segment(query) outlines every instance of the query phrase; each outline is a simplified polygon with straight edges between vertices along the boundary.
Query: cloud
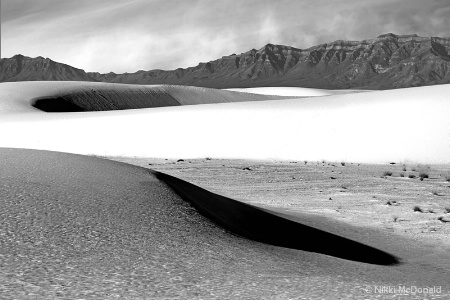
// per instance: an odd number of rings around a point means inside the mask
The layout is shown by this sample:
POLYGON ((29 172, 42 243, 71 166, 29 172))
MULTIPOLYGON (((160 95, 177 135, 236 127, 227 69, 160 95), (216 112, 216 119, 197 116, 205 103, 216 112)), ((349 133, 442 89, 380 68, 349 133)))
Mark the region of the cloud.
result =
POLYGON ((305 48, 339 39, 358 40, 372 38, 387 32, 402 34, 416 33, 425 36, 450 36, 450 3, 446 0, 342 0, 338 2, 334 0, 274 0, 220 0, 123 0, 119 1, 101 0, 2 0, 2 56, 9 57, 18 53, 30 56, 45 56, 90 71, 113 72, 131 72, 141 69, 170 69, 193 66, 202 61, 207 61, 233 53, 239 53, 271 43, 289 45, 300 48, 305 48))

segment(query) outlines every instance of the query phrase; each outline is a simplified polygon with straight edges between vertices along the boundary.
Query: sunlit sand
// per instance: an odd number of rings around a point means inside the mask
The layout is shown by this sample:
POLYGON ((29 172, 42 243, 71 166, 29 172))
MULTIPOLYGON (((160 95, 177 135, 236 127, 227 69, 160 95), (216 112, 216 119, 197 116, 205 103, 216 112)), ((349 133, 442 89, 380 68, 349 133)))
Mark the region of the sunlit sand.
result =
MULTIPOLYGON (((33 99, 52 96, 61 92, 67 93, 80 87, 80 83, 25 82, 21 83, 1 83, 0 88, 0 125, 3 129, 0 146, 52 150, 83 154, 178 158, 212 157, 219 158, 325 160, 377 163, 410 161, 418 163, 450 163, 450 158, 448 114, 450 106, 447 96, 450 90, 448 85, 304 98, 268 101, 260 101, 154 108, 148 109, 96 112, 58 113, 45 113, 31 106, 33 99)), ((216 97, 212 89, 201 103, 216 97)), ((232 94, 238 98, 241 94, 232 94)))

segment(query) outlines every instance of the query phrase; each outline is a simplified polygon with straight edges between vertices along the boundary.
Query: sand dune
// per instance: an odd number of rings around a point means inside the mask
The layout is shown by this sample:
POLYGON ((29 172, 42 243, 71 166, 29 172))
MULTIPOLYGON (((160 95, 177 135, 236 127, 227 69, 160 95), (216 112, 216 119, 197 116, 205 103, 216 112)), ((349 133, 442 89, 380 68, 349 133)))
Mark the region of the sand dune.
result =
POLYGON ((5 111, 26 111, 30 109, 30 104, 45 111, 91 111, 102 111, 147 108, 187 105, 251 101, 256 101, 280 99, 286 99, 286 96, 271 96, 196 87, 161 85, 147 86, 105 83, 81 82, 47 82, 34 82, 2 83, 0 89, 2 103, 0 107, 0 112, 5 111), (11 92, 15 90, 20 93, 11 92))
MULTIPOLYGON (((16 149, 0 149, 1 184, 0 253, 2 260, 0 278, 3 287, 2 295, 6 297, 65 298, 152 298, 221 299, 250 298, 267 299, 281 295, 288 298, 300 295, 306 297, 329 298, 331 288, 333 297, 352 295, 354 299, 365 297, 365 287, 383 283, 398 284, 445 285, 447 274, 433 265, 408 263, 408 259, 396 267, 378 266, 395 263, 393 257, 376 249, 346 240, 345 236, 333 236, 321 230, 301 225, 302 215, 286 216, 213 194, 178 179, 158 173, 153 174, 143 168, 96 158, 61 153, 16 149), (254 241, 230 233, 199 214, 197 210, 236 233, 251 237, 254 241), (264 242, 296 245, 293 250, 256 242, 262 238, 264 242), (162 181, 167 183, 194 206, 196 211, 162 181), (295 250, 300 248, 328 255, 295 250), (335 258, 335 254, 345 256, 346 260, 335 258), (351 247, 343 247, 349 242, 353 243, 351 247), (356 263, 361 260, 372 264, 356 263)), ((377 248, 392 248, 403 257, 413 249, 410 244, 400 239, 381 239, 375 235, 373 241, 377 248)), ((348 228, 329 220, 319 218, 314 220, 316 227, 348 228)), ((361 235, 374 235, 370 229, 359 229, 361 235)))
MULTIPOLYGON (((0 83, 0 127, 2 131, 0 146, 49 150, 83 154, 179 158, 207 157, 265 159, 327 160, 377 163, 410 161, 420 163, 450 163, 449 122, 450 103, 447 96, 450 91, 449 85, 316 97, 311 98, 185 106, 132 110, 99 112, 55 113, 49 114, 36 109, 30 105, 37 98, 60 96, 74 89, 89 87, 91 83, 49 82, 28 83, 0 83)), ((181 99, 185 93, 190 95, 185 101, 192 101, 203 89, 182 90, 174 87, 177 91, 171 94, 174 99, 181 99)), ((122 91, 139 87, 113 85, 111 89, 120 96, 122 91)), ((246 100, 242 93, 236 95, 236 101, 246 100)), ((211 99, 208 91, 206 98, 211 99)))

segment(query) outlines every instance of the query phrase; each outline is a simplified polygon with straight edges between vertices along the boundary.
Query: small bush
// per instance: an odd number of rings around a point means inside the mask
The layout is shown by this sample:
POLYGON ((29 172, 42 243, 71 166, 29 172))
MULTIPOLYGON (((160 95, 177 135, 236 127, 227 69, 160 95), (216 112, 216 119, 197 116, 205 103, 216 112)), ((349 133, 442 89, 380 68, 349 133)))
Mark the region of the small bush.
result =
POLYGON ((399 204, 394 200, 390 201, 387 201, 386 205, 391 205, 398 206, 399 204))
POLYGON ((445 180, 448 182, 450 182, 450 175, 446 176, 445 175, 445 180))
POLYGON ((409 174, 408 177, 409 178, 413 179, 414 178, 417 176, 413 174, 409 174))
POLYGON ((345 162, 341 162, 341 166, 345 166, 347 164, 345 162))
POLYGON ((413 211, 415 212, 419 212, 423 213, 423 210, 418 206, 414 206, 413 211))
POLYGON ((439 217, 436 219, 442 222, 446 223, 450 222, 450 220, 446 219, 443 218, 445 217, 440 216, 442 217, 439 217))
POLYGON ((405 165, 404 165, 402 169, 403 171, 407 171, 407 169, 405 165))
POLYGON ((440 196, 440 194, 436 191, 432 191, 432 194, 436 196, 440 196))
POLYGON ((404 177, 405 176, 404 173, 400 173, 400 177, 404 177))
POLYGON ((450 207, 446 207, 444 208, 445 212, 446 213, 450 213, 450 207))
POLYGON ((392 176, 393 172, 389 171, 385 171, 383 174, 383 176, 392 176))
POLYGON ((422 180, 425 178, 429 178, 429 176, 427 172, 421 172, 420 171, 419 176, 421 179, 422 180))

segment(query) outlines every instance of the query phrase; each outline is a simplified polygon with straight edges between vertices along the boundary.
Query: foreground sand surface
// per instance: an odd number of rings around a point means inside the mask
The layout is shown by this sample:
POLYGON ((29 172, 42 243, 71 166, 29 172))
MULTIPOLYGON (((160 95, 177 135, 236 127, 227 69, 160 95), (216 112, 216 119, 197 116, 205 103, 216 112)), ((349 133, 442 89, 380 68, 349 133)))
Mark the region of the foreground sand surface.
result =
MULTIPOLYGON (((449 272, 447 253, 424 247, 412 240, 393 235, 386 236, 376 230, 349 226, 324 218, 313 218, 295 213, 284 215, 296 222, 304 221, 319 228, 333 228, 348 236, 399 257, 402 263, 391 265, 370 264, 317 253, 269 245, 235 235, 205 218, 164 183, 146 169, 102 159, 61 153, 11 149, 0 149, 2 216, 0 220, 1 292, 4 297, 28 299, 43 298, 125 298, 254 299, 368 299, 377 297, 366 292, 375 285, 441 286, 443 293, 430 297, 421 295, 409 296, 404 299, 445 299, 450 295, 448 282, 449 272)), ((314 237, 305 239, 300 232, 290 232, 291 237, 306 244, 314 243, 314 237)), ((403 299, 398 295, 382 295, 384 299, 403 299)))

